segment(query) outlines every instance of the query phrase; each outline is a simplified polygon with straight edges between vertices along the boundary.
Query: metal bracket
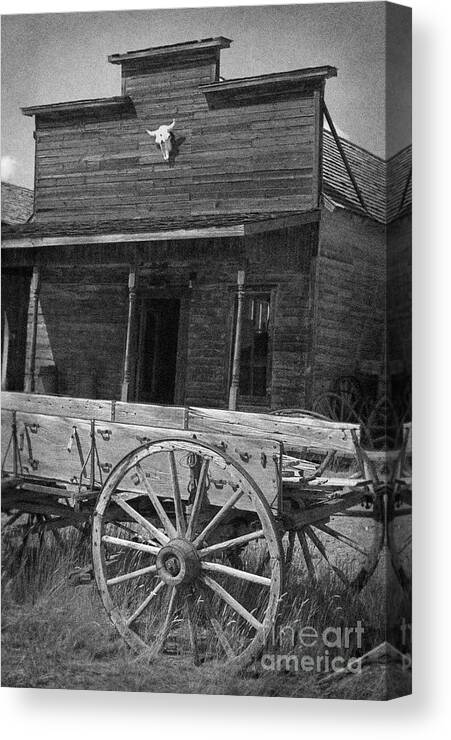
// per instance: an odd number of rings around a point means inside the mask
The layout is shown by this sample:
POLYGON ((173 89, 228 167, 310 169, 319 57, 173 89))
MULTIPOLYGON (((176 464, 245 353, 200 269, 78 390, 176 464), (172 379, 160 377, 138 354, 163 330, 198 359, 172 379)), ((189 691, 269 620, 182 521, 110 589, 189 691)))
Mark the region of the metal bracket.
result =
POLYGON ((108 429, 97 429, 97 433, 101 436, 104 441, 108 441, 110 440, 112 435, 112 431, 108 429))
POLYGON ((137 441, 144 445, 145 444, 151 443, 152 440, 149 437, 145 436, 136 436, 137 441))
POLYGON ((235 448, 235 452, 239 455, 240 459, 247 464, 252 456, 251 454, 246 452, 242 452, 237 448, 235 448))

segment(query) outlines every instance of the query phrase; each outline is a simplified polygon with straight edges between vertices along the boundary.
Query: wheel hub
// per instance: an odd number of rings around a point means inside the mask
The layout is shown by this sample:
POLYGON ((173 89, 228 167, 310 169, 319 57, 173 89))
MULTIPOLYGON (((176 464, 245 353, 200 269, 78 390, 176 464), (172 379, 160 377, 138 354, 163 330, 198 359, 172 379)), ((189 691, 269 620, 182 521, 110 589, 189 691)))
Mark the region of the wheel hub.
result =
POLYGON ((197 552, 192 543, 180 538, 176 538, 163 547, 159 552, 157 556, 156 563, 159 576, 166 584, 173 586, 190 583, 200 574, 200 562, 197 552))

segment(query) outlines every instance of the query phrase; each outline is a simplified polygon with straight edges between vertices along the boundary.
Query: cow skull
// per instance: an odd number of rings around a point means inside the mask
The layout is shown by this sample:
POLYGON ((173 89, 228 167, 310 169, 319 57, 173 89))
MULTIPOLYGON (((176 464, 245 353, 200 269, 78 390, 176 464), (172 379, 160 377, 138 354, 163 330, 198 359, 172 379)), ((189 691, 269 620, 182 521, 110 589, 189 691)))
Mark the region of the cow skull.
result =
POLYGON ((147 130, 147 132, 150 136, 155 137, 156 146, 161 150, 164 160, 168 161, 170 157, 170 154, 173 148, 174 138, 172 131, 175 125, 175 121, 174 119, 170 125, 160 125, 158 129, 151 131, 147 130))

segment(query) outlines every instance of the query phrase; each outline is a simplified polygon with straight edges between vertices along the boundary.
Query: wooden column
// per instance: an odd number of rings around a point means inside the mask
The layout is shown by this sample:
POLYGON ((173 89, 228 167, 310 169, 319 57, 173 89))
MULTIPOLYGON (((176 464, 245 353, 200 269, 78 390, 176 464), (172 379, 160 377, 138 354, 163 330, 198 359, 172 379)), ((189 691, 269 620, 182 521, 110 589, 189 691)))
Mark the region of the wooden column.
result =
POLYGON ((245 290, 244 292, 245 272, 240 269, 237 276, 237 312, 234 343, 234 348, 231 384, 229 394, 229 410, 236 410, 236 406, 239 387, 240 369, 241 340, 242 330, 242 324, 244 300, 245 290))
POLYGON ((3 340, 2 353, 1 378, 1 390, 7 390, 7 372, 8 366, 9 344, 10 336, 8 319, 6 310, 4 310, 3 313, 2 342, 3 340))
POLYGON ((26 357, 25 377, 24 388, 25 392, 30 393, 34 392, 35 388, 35 369, 36 349, 37 331, 40 284, 40 272, 38 267, 34 265, 30 288, 29 311, 31 315, 30 345, 26 357))
POLYGON ((136 307, 136 293, 137 271, 136 266, 130 266, 128 282, 128 312, 127 331, 125 353, 124 361, 123 380, 121 390, 121 400, 126 402, 130 400, 129 396, 130 392, 131 374, 132 348, 132 343, 135 325, 136 307))

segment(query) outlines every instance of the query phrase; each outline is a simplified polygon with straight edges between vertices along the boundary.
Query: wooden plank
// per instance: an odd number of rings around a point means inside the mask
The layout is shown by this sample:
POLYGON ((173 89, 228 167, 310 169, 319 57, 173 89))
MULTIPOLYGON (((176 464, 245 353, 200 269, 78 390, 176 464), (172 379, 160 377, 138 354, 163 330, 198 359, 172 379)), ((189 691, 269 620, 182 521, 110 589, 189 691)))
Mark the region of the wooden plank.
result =
POLYGON ((2 472, 6 472, 11 473, 15 472, 14 467, 12 433, 12 426, 13 416, 12 412, 2 407, 1 412, 1 466, 2 472))
MULTIPOLYGON (((215 447, 220 452, 224 451, 256 481, 271 506, 277 508, 280 494, 279 462, 281 458, 280 442, 247 436, 243 438, 236 436, 232 439, 223 435, 193 433, 188 431, 160 428, 130 424, 108 423, 110 424, 96 424, 96 443, 101 463, 107 473, 127 454, 143 444, 160 441, 164 439, 192 440, 215 447)), ((168 453, 164 452, 151 456, 152 464, 147 457, 141 465, 156 493, 160 497, 173 498, 172 477, 168 453)), ((210 503, 217 506, 223 505, 233 493, 232 487, 224 482, 227 478, 223 468, 213 465, 209 469, 210 486, 207 496, 210 503)), ((175 451, 181 496, 185 501, 188 497, 189 469, 186 450, 175 451)), ((132 470, 120 487, 127 490, 145 493, 132 470)), ((253 507, 245 496, 238 502, 237 508, 252 511, 253 507)))
MULTIPOLYGON (((22 472, 26 475, 39 478, 52 479, 63 482, 77 482, 80 478, 83 465, 89 455, 91 423, 85 419, 71 417, 43 415, 35 413, 17 412, 17 429, 19 444, 19 453, 22 472), (71 438, 74 432, 76 428, 77 439, 71 438), (83 458, 82 462, 79 449, 83 458)), ((86 485, 89 481, 90 468, 88 463, 82 480, 86 485)))
POLYGON ((2 395, 2 409, 13 410, 30 413, 77 417, 81 419, 88 419, 111 420, 112 401, 96 400, 22 393, 16 392, 4 392, 2 395))
POLYGON ((243 436, 247 434, 278 440, 289 446, 302 446, 324 452, 335 449, 339 452, 354 454, 354 446, 350 430, 355 430, 359 435, 359 426, 350 424, 329 422, 307 418, 303 419, 288 417, 274 416, 263 414, 227 411, 212 409, 189 408, 189 430, 233 435, 237 434, 243 436))
POLYGON ((181 407, 132 403, 118 402, 115 405, 115 421, 124 424, 129 424, 140 425, 158 428, 181 430, 185 429, 185 408, 181 407))

